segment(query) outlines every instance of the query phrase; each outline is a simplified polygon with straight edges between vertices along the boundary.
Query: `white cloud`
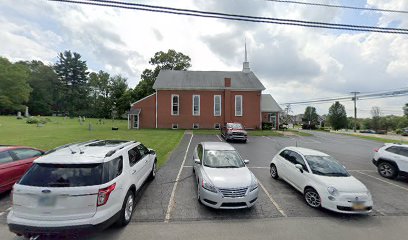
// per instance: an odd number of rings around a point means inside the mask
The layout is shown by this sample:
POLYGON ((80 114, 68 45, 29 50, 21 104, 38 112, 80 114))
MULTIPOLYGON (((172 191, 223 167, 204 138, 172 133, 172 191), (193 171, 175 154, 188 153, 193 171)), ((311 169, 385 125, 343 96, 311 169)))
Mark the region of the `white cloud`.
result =
MULTIPOLYGON (((55 62, 57 53, 67 49, 79 52, 93 70, 105 70, 113 74, 121 73, 127 77, 131 86, 135 86, 139 80, 141 71, 152 66, 147 63, 155 52, 174 49, 192 57, 192 70, 240 70, 242 66, 244 46, 244 39, 247 38, 249 57, 251 67, 264 83, 267 88, 267 92, 272 93, 278 102, 290 102, 324 97, 341 96, 353 91, 375 91, 407 87, 407 82, 405 77, 408 73, 408 43, 406 35, 344 32, 288 26, 209 19, 138 11, 37 1, 7 0, 0 3, 0 27, 2 31, 0 38, 0 55, 16 60, 39 59, 48 62, 55 62)), ((143 1, 148 4, 259 16, 298 19, 313 21, 344 22, 343 16, 345 10, 280 3, 276 3, 260 0, 187 1, 183 0, 170 1, 143 1)), ((386 108, 395 110, 406 101, 406 97, 372 101, 361 101, 361 114, 367 117, 373 104, 386 108)), ((384 26, 392 23, 398 27, 408 27, 408 15, 385 13, 380 13, 377 24, 384 26)), ((408 9, 408 2, 403 0, 367 0, 367 6, 394 9, 408 9)), ((320 114, 326 114, 329 104, 318 104, 318 109, 320 114)), ((352 114, 352 102, 345 102, 347 110, 352 114)), ((303 112, 305 105, 293 108, 298 112, 303 112)), ((365 18, 361 12, 356 12, 355 17, 365 18)), ((325 0, 325 4, 333 1, 325 0)))

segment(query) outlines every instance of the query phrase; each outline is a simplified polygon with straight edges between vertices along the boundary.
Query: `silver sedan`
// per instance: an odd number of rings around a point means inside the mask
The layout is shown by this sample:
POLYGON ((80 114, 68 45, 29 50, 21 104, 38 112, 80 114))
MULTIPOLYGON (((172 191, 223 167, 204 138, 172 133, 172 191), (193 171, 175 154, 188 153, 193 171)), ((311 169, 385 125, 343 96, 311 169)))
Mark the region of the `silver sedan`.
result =
POLYGON ((234 147, 227 143, 217 142, 202 142, 197 145, 194 151, 193 158, 194 166, 193 170, 195 173, 197 185, 197 195, 198 201, 207 206, 214 208, 230 209, 249 208, 254 205, 258 197, 258 181, 251 171, 246 166, 248 160, 244 161, 234 147))

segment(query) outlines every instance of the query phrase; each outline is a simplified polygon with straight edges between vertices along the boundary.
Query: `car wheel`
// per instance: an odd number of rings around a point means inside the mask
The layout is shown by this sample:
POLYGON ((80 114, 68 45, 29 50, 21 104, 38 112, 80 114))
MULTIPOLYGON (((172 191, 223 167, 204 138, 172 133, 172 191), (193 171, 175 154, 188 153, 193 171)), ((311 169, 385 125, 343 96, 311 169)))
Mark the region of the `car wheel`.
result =
POLYGON ((383 177, 392 179, 396 177, 398 172, 397 173, 397 168, 392 164, 388 162, 381 162, 378 166, 378 170, 379 174, 383 177))
POLYGON ((149 180, 153 180, 155 178, 157 171, 157 160, 155 159, 151 172, 149 176, 149 180))
POLYGON ((124 200, 120 216, 119 220, 118 218, 117 226, 122 227, 128 225, 132 218, 133 214, 134 207, 135 203, 135 199, 133 191, 129 190, 124 200))
POLYGON ((200 188, 200 184, 198 180, 197 185, 197 199, 200 204, 201 204, 200 188))
POLYGON ((242 143, 247 143, 247 139, 246 139, 242 141, 244 142, 242 143))
POLYGON ((307 188, 304 193, 304 197, 307 204, 311 207, 316 208, 320 208, 321 206, 321 200, 319 195, 315 189, 311 188, 307 188))
POLYGON ((272 178, 277 179, 279 178, 278 172, 276 167, 275 164, 271 164, 270 169, 270 173, 272 178))

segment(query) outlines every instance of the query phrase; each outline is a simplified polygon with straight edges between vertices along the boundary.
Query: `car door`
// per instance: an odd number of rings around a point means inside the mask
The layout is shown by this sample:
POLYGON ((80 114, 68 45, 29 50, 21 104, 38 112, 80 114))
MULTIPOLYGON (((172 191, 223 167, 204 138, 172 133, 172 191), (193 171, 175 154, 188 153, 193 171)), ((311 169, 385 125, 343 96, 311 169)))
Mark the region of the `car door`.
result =
POLYGON ((132 181, 136 186, 137 189, 139 189, 143 182, 143 178, 144 172, 143 173, 144 162, 143 162, 139 151, 136 146, 128 151, 129 162, 130 172, 132 177, 132 181))
POLYGON ((13 165, 15 165, 13 157, 10 155, 9 151, 3 151, 1 152, 0 153, 0 193, 6 191, 10 189, 13 183, 14 176, 13 171, 14 173, 14 169, 13 165))
POLYGON ((286 177, 289 183, 296 188, 300 190, 301 190, 300 185, 299 187, 300 179, 302 179, 304 177, 302 172, 300 172, 300 170, 295 167, 295 164, 297 164, 297 159, 299 155, 299 154, 293 151, 288 151, 288 153, 286 157, 287 159, 287 161, 285 161, 286 169, 286 177))
POLYGON ((289 170, 291 172, 292 176, 292 180, 294 185, 301 190, 306 186, 307 179, 309 175, 309 171, 307 167, 304 159, 300 154, 296 152, 291 152, 291 157, 293 158, 292 163, 289 170), (304 170, 300 170, 294 166, 298 164, 302 165, 303 169, 304 170))
POLYGON ((151 155, 149 150, 142 144, 140 144, 135 148, 137 148, 139 152, 141 157, 141 161, 143 162, 142 171, 143 173, 143 177, 142 181, 145 182, 143 181, 147 178, 151 171, 153 166, 153 162, 152 160, 153 156, 151 155))
POLYGON ((399 147, 398 155, 400 155, 400 158, 398 162, 399 170, 401 171, 408 172, 408 148, 403 147, 399 147))

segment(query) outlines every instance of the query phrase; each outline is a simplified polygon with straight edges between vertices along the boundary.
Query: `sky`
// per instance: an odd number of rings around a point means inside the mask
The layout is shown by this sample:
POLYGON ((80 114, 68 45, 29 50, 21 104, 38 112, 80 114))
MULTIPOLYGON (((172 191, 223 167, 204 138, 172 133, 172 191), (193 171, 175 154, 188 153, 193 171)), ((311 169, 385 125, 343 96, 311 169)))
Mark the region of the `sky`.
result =
MULTIPOLYGON (((266 88, 265 93, 270 93, 278 103, 302 101, 319 98, 343 96, 355 90, 364 93, 404 88, 408 88, 408 35, 367 33, 307 28, 259 23, 253 23, 181 16, 122 9, 51 2, 44 0, 0 0, 0 56, 7 57, 12 61, 25 60, 40 60, 52 65, 56 62, 58 53, 67 50, 79 52, 87 63, 90 71, 104 70, 112 74, 120 74, 128 78, 129 87, 136 86, 144 69, 153 67, 147 63, 155 52, 173 49, 191 57, 192 70, 241 71, 244 57, 244 44, 246 39, 251 70, 258 76, 266 88)), ((169 0, 134 1, 126 1, 171 7, 257 16, 283 18, 311 21, 404 28, 408 28, 408 14, 339 9, 274 2, 263 0, 169 0)), ((402 115, 402 106, 408 102, 408 95, 404 97, 358 101, 358 117, 369 117, 371 108, 375 106, 380 107, 383 115, 402 115)), ((301 0, 308 2, 340 4, 365 7, 408 10, 408 0, 301 0)), ((331 103, 310 105, 317 108, 317 112, 322 115, 327 113, 331 103)), ((292 105, 291 114, 303 113, 306 105, 292 105)), ((353 106, 351 100, 343 102, 349 116, 353 116, 353 106)))

